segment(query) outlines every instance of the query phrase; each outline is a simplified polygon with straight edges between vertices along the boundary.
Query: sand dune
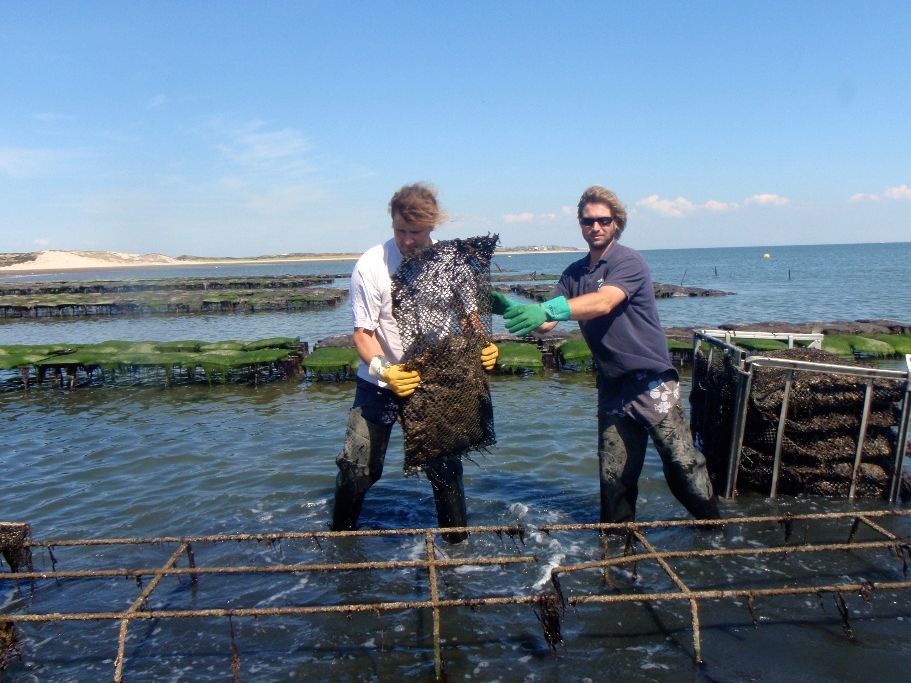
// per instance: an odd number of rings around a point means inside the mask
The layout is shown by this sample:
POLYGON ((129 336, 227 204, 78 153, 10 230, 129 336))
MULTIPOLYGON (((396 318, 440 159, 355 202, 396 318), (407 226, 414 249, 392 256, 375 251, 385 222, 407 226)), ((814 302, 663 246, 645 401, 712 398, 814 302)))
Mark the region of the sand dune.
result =
POLYGON ((191 258, 176 258, 156 253, 140 254, 106 251, 73 251, 48 250, 29 254, 5 254, 5 264, 0 266, 0 273, 122 268, 126 267, 221 264, 260 263, 289 261, 332 260, 351 258, 347 255, 315 255, 309 258, 303 257, 265 257, 245 259, 191 258))
MULTIPOLYGON (((46 250, 32 253, 0 253, 0 275, 7 273, 22 273, 138 267, 186 265, 211 265, 257 263, 285 263, 319 261, 343 261, 356 260, 360 254, 350 253, 305 253, 252 257, 231 257, 225 258, 184 256, 177 258, 157 253, 140 254, 110 251, 80 251, 46 250)), ((529 253, 574 253, 580 250, 566 247, 537 247, 531 248, 520 247, 516 248, 497 249, 500 256, 529 253)))
POLYGON ((69 251, 48 250, 27 254, 15 255, 18 262, 0 267, 0 272, 22 272, 54 270, 66 270, 121 267, 169 265, 180 263, 177 259, 159 254, 137 254, 103 251, 69 251), (22 260, 29 256, 34 258, 22 260))

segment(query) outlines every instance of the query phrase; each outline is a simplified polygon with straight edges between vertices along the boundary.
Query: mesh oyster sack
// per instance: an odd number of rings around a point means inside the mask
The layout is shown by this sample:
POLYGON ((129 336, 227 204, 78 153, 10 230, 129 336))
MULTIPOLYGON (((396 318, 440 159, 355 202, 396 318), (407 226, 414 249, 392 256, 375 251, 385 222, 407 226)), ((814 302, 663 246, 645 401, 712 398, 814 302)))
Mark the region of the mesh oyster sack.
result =
MULTIPOLYGON (((782 441, 778 492, 787 495, 811 494, 844 496, 849 493, 865 394, 865 380, 844 375, 803 371, 795 375, 791 390, 782 441)), ((705 456, 710 473, 716 483, 725 481, 736 400, 737 373, 729 355, 714 354, 711 366, 700 348, 694 359, 694 383, 690 396, 692 429, 698 446, 705 456)), ((778 424, 787 376, 787 370, 756 367, 750 389, 737 489, 768 493, 772 481, 778 424)), ((898 403, 902 390, 900 383, 874 381, 856 492, 857 497, 875 498, 887 495, 898 438, 893 428, 899 418, 898 403)), ((862 365, 821 350, 794 348, 763 353, 769 357, 844 365, 862 365)), ((903 474, 900 495, 904 501, 911 495, 911 479, 903 474)))
POLYGON ((404 401, 400 416, 404 439, 404 470, 411 473, 438 458, 456 456, 486 448, 496 442, 488 378, 480 362, 480 351, 491 341, 490 284, 490 262, 499 237, 491 236, 440 241, 416 255, 405 259, 392 277, 392 304, 404 350, 403 365, 420 373, 421 383, 417 391, 404 401))

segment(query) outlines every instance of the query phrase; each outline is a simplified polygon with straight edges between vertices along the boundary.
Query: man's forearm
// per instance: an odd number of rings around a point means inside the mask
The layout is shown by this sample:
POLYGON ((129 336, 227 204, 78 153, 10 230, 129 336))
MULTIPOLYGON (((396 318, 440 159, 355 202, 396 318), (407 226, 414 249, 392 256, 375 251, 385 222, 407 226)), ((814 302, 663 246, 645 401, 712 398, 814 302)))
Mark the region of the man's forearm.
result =
POLYGON ((519 336, 523 336, 533 332, 542 333, 549 331, 558 321, 571 320, 589 320, 608 314, 617 306, 626 300, 626 293, 617 286, 607 285, 597 291, 569 299, 564 296, 558 296, 539 304, 516 305, 511 307, 503 313, 508 331, 519 336))
POLYGON ((627 299, 626 293, 619 288, 612 285, 606 285, 597 291, 569 299, 570 315, 570 320, 590 320, 608 314, 617 306, 627 299))

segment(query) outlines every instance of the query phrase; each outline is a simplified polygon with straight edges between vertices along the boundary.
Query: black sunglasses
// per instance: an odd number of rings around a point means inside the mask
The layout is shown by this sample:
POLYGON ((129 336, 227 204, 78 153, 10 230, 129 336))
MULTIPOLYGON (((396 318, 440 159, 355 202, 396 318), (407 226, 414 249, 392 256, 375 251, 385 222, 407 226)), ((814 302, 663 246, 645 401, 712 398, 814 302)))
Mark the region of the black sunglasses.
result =
POLYGON ((587 227, 592 227, 595 223, 599 223, 603 227, 607 227, 611 225, 614 219, 611 215, 606 217, 583 217, 579 219, 580 225, 587 227))

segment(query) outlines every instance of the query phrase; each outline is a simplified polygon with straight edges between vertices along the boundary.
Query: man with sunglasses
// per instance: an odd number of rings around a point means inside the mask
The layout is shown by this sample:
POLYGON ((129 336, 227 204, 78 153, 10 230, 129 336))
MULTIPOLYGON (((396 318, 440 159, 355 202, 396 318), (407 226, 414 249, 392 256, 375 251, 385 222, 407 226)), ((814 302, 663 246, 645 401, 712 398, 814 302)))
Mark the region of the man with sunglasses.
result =
POLYGON ((627 212, 614 193, 600 186, 591 186, 582 194, 577 211, 582 236, 589 248, 589 255, 566 268, 548 302, 523 305, 493 293, 493 311, 504 316, 508 331, 520 336, 551 330, 560 320, 577 320, 597 367, 601 522, 621 522, 634 520, 638 486, 649 436, 660 454, 666 479, 673 494, 697 519, 714 519, 720 516, 703 455, 694 448, 690 430, 680 405, 679 378, 668 354, 666 337, 660 323, 651 279, 646 263, 639 253, 617 242, 626 225, 627 212))

